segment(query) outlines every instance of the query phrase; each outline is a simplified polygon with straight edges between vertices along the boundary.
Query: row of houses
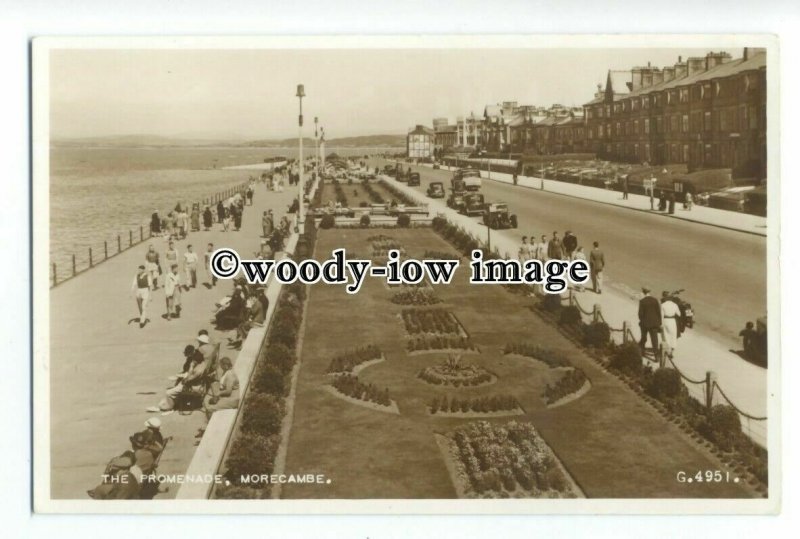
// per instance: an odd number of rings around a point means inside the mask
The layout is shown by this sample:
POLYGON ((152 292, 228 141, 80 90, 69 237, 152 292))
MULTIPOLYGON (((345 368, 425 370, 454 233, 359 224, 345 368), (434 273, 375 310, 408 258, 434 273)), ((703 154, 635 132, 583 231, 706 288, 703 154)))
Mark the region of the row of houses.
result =
POLYGON ((433 128, 417 126, 409 132, 409 157, 430 158, 456 150, 469 151, 478 149, 490 152, 543 155, 570 153, 591 153, 608 160, 634 163, 669 164, 686 164, 689 169, 714 168, 731 168, 737 176, 765 177, 766 168, 766 50, 745 48, 741 58, 734 59, 726 52, 710 52, 704 57, 679 58, 674 65, 660 68, 648 65, 624 71, 608 70, 605 85, 599 84, 592 100, 580 107, 569 107, 557 104, 547 108, 523 105, 511 101, 485 106, 483 114, 460 117, 451 125, 446 118, 433 119, 433 128))

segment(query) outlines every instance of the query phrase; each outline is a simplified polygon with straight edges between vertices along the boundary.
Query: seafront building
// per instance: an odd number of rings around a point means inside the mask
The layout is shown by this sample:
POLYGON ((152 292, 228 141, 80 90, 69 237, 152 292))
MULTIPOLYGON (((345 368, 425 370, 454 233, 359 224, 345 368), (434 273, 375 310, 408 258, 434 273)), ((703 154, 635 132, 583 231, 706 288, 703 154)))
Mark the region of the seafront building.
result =
MULTIPOLYGON (((764 49, 744 48, 741 58, 734 59, 726 52, 709 52, 703 57, 678 58, 676 64, 659 68, 651 65, 634 67, 629 70, 609 70, 604 84, 599 84, 591 100, 579 108, 555 104, 548 108, 509 101, 485 106, 482 115, 470 114, 457 117, 455 125, 450 125, 447 118, 434 118, 434 128, 425 132, 412 131, 416 137, 433 134, 433 147, 440 153, 483 150, 488 152, 539 155, 574 153, 589 153, 611 161, 655 164, 683 164, 690 170, 714 168, 730 168, 734 177, 764 178, 766 174, 766 53, 764 49)), ((416 145, 426 143, 414 139, 414 157, 426 152, 416 145)))

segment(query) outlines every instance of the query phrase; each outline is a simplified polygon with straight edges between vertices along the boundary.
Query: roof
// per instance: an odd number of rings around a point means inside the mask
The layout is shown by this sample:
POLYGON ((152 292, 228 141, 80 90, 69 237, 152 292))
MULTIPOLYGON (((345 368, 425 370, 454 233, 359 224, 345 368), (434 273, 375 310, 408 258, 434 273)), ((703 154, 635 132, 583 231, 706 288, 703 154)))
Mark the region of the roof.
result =
POLYGON ((762 52, 758 52, 746 60, 740 58, 723 63, 708 70, 702 71, 689 76, 673 79, 669 81, 643 88, 631 93, 629 96, 635 96, 647 94, 656 91, 660 91, 710 80, 718 78, 722 78, 737 74, 745 71, 756 70, 766 66, 766 54, 762 52))
POLYGON ((495 116, 499 117, 502 113, 502 107, 499 105, 487 105, 484 110, 484 116, 487 117, 495 117, 495 116))
POLYGON ((631 81, 632 76, 631 71, 609 70, 607 78, 606 91, 610 88, 615 94, 628 94, 628 88, 627 84, 631 81))
POLYGON ((432 135, 435 133, 433 129, 425 127, 426 126, 421 125, 417 125, 414 129, 409 131, 408 133, 409 135, 416 134, 425 134, 432 135))

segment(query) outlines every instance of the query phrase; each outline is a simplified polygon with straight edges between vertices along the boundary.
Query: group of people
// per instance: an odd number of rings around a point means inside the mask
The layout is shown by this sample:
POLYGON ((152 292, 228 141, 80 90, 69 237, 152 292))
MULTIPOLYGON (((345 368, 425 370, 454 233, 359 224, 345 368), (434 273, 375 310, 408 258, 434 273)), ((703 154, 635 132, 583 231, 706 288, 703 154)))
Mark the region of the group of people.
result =
POLYGON ((649 336, 651 342, 653 353, 658 354, 660 350, 667 358, 672 359, 677 345, 677 340, 683 329, 682 319, 684 315, 678 305, 673 299, 669 292, 663 291, 660 301, 652 295, 649 287, 642 287, 643 296, 639 302, 638 316, 641 333, 639 345, 644 354, 646 347, 646 342, 649 336), (659 336, 663 340, 659 345, 659 336))
POLYGON ((258 326, 263 326, 269 306, 269 301, 266 295, 266 286, 249 284, 243 279, 234 279, 234 289, 231 295, 227 296, 217 303, 217 308, 211 321, 218 330, 236 330, 236 336, 228 339, 230 347, 239 347, 252 328, 258 326))
MULTIPOLYGON (((137 304, 139 325, 142 329, 148 322, 147 309, 154 292, 159 289, 159 281, 164 285, 166 311, 163 317, 168 321, 180 317, 181 309, 181 294, 197 288, 198 276, 199 257, 191 244, 187 245, 186 250, 181 256, 173 239, 169 239, 167 247, 162 256, 156 249, 154 244, 150 244, 146 253, 144 263, 139 265, 131 286, 131 290, 137 304), (183 265, 183 272, 179 271, 183 265)), ((209 279, 209 285, 213 287, 217 281, 216 277, 210 272, 209 261, 215 249, 213 243, 208 243, 204 255, 206 273, 209 279)))
POLYGON ((164 438, 161 432, 161 422, 159 418, 153 417, 144 422, 144 429, 135 433, 129 437, 130 447, 121 454, 111 459, 107 465, 102 476, 100 484, 86 493, 93 499, 151 499, 159 492, 160 484, 153 479, 160 457, 170 438, 164 438))
POLYGON ((198 202, 193 204, 190 211, 187 206, 182 206, 180 201, 171 212, 162 217, 157 209, 152 212, 150 226, 151 236, 165 236, 174 237, 180 239, 185 239, 188 235, 190 231, 199 231, 201 214, 198 202))
MULTIPOLYGON (((587 260, 583 247, 578 244, 578 238, 568 229, 560 239, 558 231, 553 232, 549 241, 546 235, 542 235, 538 243, 535 235, 527 236, 522 236, 518 252, 518 257, 521 263, 531 260, 538 260, 544 262, 551 260, 583 260, 589 263, 593 292, 602 294, 603 271, 605 267, 605 259, 604 252, 600 249, 599 242, 595 241, 587 260)), ((577 289, 582 291, 583 286, 577 285, 577 289)))

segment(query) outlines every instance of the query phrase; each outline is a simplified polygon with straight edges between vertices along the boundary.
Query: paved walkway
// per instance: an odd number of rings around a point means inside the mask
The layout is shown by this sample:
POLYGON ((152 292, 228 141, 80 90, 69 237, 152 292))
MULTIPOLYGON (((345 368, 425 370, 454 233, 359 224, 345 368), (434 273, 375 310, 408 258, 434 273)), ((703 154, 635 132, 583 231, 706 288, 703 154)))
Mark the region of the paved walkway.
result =
MULTIPOLYGON (((704 379, 706 371, 716 372, 718 384, 739 409, 755 417, 766 417, 768 398, 776 398, 767 392, 767 370, 749 363, 717 341, 703 336, 697 332, 690 330, 679 339, 675 356, 675 364, 685 375, 696 380, 704 379)), ((598 304, 607 323, 614 328, 621 328, 624 321, 628 322, 637 341, 640 336, 638 325, 638 292, 631 290, 627 294, 607 286, 613 282, 613 274, 605 276, 606 287, 602 296, 589 291, 577 293, 578 301, 585 310, 591 310, 594 303, 598 304)), ((429 199, 422 193, 390 178, 383 177, 412 197, 430 204, 432 212, 444 214, 450 221, 459 225, 478 238, 486 239, 487 229, 478 220, 462 215, 446 206, 442 201, 429 199)), ((518 245, 517 232, 513 231, 491 231, 492 247, 497 248, 501 255, 517 257, 518 245)), ((766 446, 766 421, 748 421, 743 418, 743 430, 757 443, 766 446)), ((690 394, 703 400, 702 385, 688 384, 690 394)), ((718 392, 715 396, 715 403, 723 402, 718 392)))
MULTIPOLYGON (((682 205, 676 205, 675 214, 671 215, 661 212, 653 212, 650 208, 650 197, 631 193, 627 200, 623 199, 621 192, 554 180, 543 180, 537 177, 519 176, 517 185, 524 188, 541 189, 551 192, 573 197, 591 200, 603 203, 651 213, 656 213, 665 217, 678 219, 765 236, 767 235, 767 219, 763 217, 737 212, 695 205, 691 211, 683 209, 682 205)), ((481 177, 504 183, 513 184, 513 175, 504 173, 481 171, 481 177)), ((456 167, 441 166, 443 170, 451 170, 456 167)), ((659 201, 655 200, 656 206, 659 201)))
MULTIPOLYGON (((222 342, 220 354, 236 360, 238 352, 227 348, 227 334, 214 331, 210 322, 214 303, 231 292, 231 281, 220 281, 214 289, 206 288, 207 275, 202 268, 198 273, 198 288, 182 294, 183 310, 179 319, 168 321, 160 316, 166 311, 163 288, 155 291, 148 309, 149 324, 141 330, 138 325, 136 304, 130 293, 131 282, 149 244, 154 244, 163 257, 167 240, 158 237, 133 248, 55 288, 50 291, 51 327, 50 371, 51 499, 86 499, 86 491, 97 484, 108 460, 129 448, 128 437, 143 428, 144 421, 153 416, 161 417, 163 435, 174 437, 162 456, 159 473, 184 474, 195 450, 195 433, 204 420, 203 414, 196 412, 187 416, 176 413, 164 416, 148 413, 144 409, 157 403, 170 383, 167 377, 178 372, 183 362, 182 349, 188 344, 196 344, 194 339, 200 329, 210 330, 213 342, 222 342)), ((245 207, 241 231, 223 233, 219 224, 208 232, 195 232, 176 244, 181 256, 190 242, 202 263, 207 243, 230 247, 247 256, 258 250, 262 212, 270 207, 280 219, 296 193, 293 189, 278 193, 268 192, 260 183, 255 190, 254 205, 245 207)), ((178 489, 174 484, 168 493, 159 497, 173 497, 178 489)))

